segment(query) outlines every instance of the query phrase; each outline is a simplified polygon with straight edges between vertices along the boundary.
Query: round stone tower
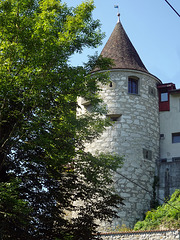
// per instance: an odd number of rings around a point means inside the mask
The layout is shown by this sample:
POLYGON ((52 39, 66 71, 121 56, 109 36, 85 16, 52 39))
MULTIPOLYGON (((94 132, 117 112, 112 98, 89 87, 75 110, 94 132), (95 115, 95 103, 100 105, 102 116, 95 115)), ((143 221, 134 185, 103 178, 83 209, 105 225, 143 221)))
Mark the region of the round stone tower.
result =
POLYGON ((120 218, 113 221, 113 228, 124 224, 128 227, 132 227, 137 220, 142 219, 143 215, 150 207, 150 203, 152 198, 156 159, 159 159, 159 112, 157 86, 161 81, 148 72, 128 37, 119 20, 112 33, 101 54, 104 57, 112 58, 115 64, 109 69, 111 82, 108 86, 102 86, 102 90, 101 94, 108 111, 108 115, 113 122, 112 126, 107 128, 101 137, 88 146, 88 151, 95 152, 97 151, 102 152, 106 151, 119 154, 120 156, 124 156, 124 164, 115 177, 116 187, 119 193, 124 199, 125 206, 119 208, 119 214, 120 218))

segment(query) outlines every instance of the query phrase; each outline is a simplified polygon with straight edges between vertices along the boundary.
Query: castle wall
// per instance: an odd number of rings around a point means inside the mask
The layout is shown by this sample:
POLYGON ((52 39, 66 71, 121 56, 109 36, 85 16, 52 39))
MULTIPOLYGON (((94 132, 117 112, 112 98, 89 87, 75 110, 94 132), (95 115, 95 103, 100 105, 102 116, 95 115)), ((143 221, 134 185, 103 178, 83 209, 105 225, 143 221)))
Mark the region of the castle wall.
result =
POLYGON ((118 120, 113 122, 113 126, 108 127, 104 132, 100 138, 96 140, 91 144, 87 146, 87 151, 94 153, 97 151, 115 153, 124 156, 125 161, 123 166, 115 177, 116 188, 119 193, 124 199, 125 206, 120 206, 119 211, 120 219, 114 220, 112 228, 115 228, 120 225, 124 224, 129 227, 132 227, 137 220, 142 219, 144 213, 149 209, 152 196, 151 194, 155 170, 155 163, 159 156, 159 119, 157 85, 158 81, 156 78, 149 74, 134 70, 112 70, 110 73, 110 77, 112 84, 108 86, 102 86, 103 91, 101 93, 103 100, 107 107, 109 116, 119 116, 118 120), (128 93, 128 77, 134 77, 138 78, 138 94, 132 94, 128 93))
POLYGON ((180 230, 172 230, 166 231, 166 230, 164 231, 151 231, 135 232, 117 233, 112 233, 108 234, 102 233, 101 236, 103 240, 160 240, 158 239, 167 240, 176 240, 180 239, 180 230))

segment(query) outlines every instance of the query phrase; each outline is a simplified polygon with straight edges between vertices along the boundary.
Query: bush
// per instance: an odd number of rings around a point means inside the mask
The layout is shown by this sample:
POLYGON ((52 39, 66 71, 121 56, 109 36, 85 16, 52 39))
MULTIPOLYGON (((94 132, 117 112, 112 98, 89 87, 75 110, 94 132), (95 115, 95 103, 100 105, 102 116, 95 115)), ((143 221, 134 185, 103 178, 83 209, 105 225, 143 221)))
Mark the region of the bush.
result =
POLYGON ((161 206, 160 206, 155 210, 148 211, 146 214, 145 220, 144 221, 140 221, 135 224, 134 230, 150 230, 169 229, 176 229, 180 227, 180 190, 176 190, 172 195, 170 200, 166 203, 165 203, 161 206))

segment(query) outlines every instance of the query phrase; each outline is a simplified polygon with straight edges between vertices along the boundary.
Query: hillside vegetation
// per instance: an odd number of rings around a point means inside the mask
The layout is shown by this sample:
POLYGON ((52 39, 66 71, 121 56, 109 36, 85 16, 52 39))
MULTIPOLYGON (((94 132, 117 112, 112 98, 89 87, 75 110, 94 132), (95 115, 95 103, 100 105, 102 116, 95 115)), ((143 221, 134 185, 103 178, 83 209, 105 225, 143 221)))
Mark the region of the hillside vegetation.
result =
POLYGON ((173 195, 172 195, 170 200, 165 203, 161 206, 160 206, 155 210, 148 211, 146 214, 145 220, 144 221, 140 221, 135 224, 134 230, 155 230, 174 229, 179 229, 180 227, 180 190, 176 190, 173 195))

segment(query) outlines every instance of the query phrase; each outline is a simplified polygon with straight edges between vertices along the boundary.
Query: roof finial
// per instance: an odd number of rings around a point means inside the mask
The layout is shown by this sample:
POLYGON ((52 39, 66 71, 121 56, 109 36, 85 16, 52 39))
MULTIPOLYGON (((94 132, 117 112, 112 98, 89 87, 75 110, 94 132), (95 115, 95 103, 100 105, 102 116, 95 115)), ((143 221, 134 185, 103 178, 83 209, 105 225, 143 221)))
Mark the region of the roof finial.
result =
POLYGON ((113 7, 118 9, 118 15, 117 13, 118 18, 118 22, 120 22, 120 18, 119 5, 113 5, 115 6, 113 7))

